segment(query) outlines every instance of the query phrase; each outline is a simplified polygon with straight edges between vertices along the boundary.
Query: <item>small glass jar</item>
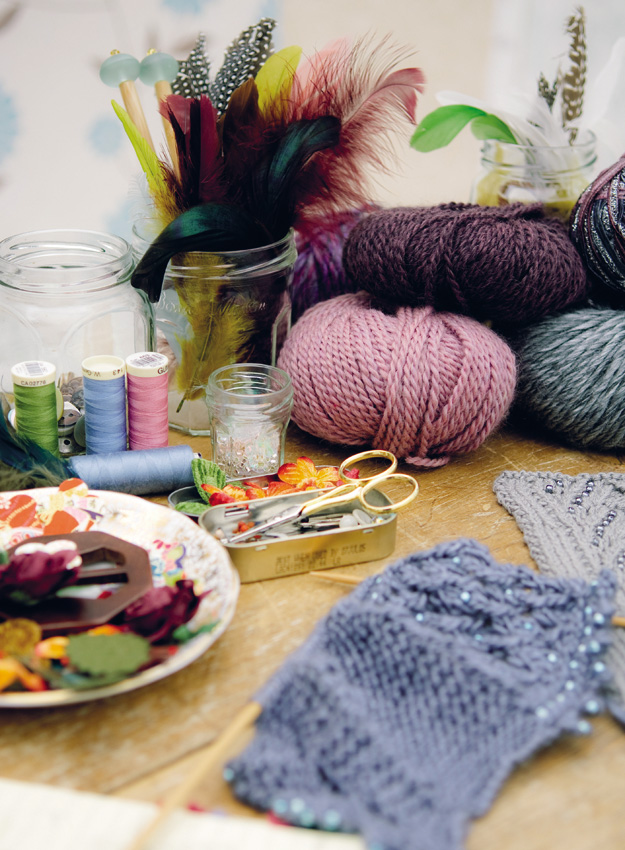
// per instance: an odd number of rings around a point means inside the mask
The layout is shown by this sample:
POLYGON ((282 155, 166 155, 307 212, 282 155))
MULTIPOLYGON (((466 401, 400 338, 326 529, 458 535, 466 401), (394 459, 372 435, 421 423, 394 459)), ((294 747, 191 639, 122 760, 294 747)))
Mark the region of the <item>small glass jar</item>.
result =
POLYGON ((514 203, 542 203, 546 213, 567 223, 572 209, 580 195, 596 176, 596 137, 588 130, 576 144, 558 147, 519 145, 490 140, 485 141, 482 148, 481 169, 472 186, 470 201, 483 206, 502 206, 514 203))
POLYGON ((131 246, 120 237, 98 232, 74 230, 47 230, 16 235, 0 241, 0 390, 12 400, 11 366, 20 361, 45 360, 55 364, 58 386, 64 398, 82 409, 82 361, 89 356, 106 354, 124 358, 138 351, 152 350, 155 342, 153 308, 143 293, 133 288, 130 282, 133 265, 131 246))
MULTIPOLYGON (((242 362, 253 362, 274 365, 282 343, 290 330, 291 312, 290 289, 297 252, 292 232, 279 241, 254 249, 214 253, 198 252, 178 255, 168 264, 159 301, 155 306, 158 351, 169 356, 169 384, 168 403, 170 427, 192 435, 209 435, 210 429, 205 399, 206 384, 211 373, 222 366, 242 362)), ((149 247, 146 223, 138 223, 134 229, 133 247, 138 260, 149 247)))
POLYGON ((229 480, 234 480, 275 473, 284 461, 285 438, 293 402, 293 389, 289 374, 278 368, 267 364, 247 363, 222 367, 210 375, 206 392, 206 402, 210 419, 212 460, 222 468, 229 480))

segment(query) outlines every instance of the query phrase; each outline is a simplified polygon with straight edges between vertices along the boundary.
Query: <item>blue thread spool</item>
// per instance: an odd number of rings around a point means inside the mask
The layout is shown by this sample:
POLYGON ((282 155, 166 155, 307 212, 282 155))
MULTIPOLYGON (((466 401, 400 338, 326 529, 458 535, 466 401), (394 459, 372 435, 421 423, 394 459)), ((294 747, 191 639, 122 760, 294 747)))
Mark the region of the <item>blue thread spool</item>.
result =
POLYGON ((127 445, 125 363, 123 359, 110 355, 98 355, 84 359, 82 365, 84 395, 86 454, 97 454, 126 451, 127 445))
POLYGON ((138 495, 165 493, 193 484, 191 461, 197 456, 188 444, 168 447, 107 454, 81 455, 73 457, 69 462, 73 474, 86 482, 90 489, 101 490, 111 490, 138 495))

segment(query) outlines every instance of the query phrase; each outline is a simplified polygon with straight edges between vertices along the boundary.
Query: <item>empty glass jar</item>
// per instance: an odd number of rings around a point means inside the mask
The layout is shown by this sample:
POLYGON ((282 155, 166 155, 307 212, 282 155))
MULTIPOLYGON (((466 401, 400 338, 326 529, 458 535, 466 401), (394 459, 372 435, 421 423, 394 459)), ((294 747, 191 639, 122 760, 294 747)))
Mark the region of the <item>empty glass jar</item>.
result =
POLYGON ((130 281, 133 264, 131 247, 123 238, 104 233, 76 230, 47 230, 16 235, 0 241, 0 390, 12 400, 11 365, 24 360, 44 360, 55 364, 58 386, 66 400, 82 408, 82 361, 88 356, 107 354, 124 358, 137 351, 153 350, 154 346, 154 320, 152 307, 143 293, 133 288, 130 281))

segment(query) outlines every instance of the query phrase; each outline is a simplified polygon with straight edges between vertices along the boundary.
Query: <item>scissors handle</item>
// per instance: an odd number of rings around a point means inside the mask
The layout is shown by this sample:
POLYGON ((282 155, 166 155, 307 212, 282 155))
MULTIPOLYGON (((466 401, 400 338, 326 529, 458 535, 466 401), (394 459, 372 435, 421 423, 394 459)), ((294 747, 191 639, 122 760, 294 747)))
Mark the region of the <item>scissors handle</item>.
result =
POLYGON ((390 460, 389 466, 382 471, 366 477, 359 477, 358 480, 362 483, 384 475, 389 475, 395 472, 397 465, 397 459, 394 454, 388 451, 379 449, 374 449, 361 452, 346 458, 341 464, 339 468, 339 476, 344 482, 348 483, 355 480, 347 476, 347 471, 358 462, 373 458, 390 460))
POLYGON ((340 485, 305 503, 302 507, 300 512, 300 516, 307 516, 316 512, 317 510, 331 506, 345 504, 350 502, 359 497, 361 489, 361 484, 356 480, 348 479, 347 483, 340 485))
POLYGON ((359 493, 358 497, 365 508, 370 511, 377 514, 382 514, 395 511, 410 504, 417 497, 419 490, 419 486, 417 480, 408 474, 394 473, 381 473, 380 475, 365 479, 365 483, 359 493), (397 501, 391 502, 385 505, 377 505, 370 502, 367 498, 368 493, 379 485, 392 481, 400 481, 405 482, 411 486, 410 492, 403 498, 397 501))

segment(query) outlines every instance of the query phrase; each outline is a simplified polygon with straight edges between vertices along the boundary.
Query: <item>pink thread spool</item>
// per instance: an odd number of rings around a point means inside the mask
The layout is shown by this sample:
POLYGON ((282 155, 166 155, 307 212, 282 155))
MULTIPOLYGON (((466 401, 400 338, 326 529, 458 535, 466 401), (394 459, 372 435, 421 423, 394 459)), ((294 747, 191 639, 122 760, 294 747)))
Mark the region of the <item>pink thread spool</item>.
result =
POLYGON ((155 352, 138 352, 126 358, 129 449, 134 450, 168 447, 168 362, 166 356, 155 352))

